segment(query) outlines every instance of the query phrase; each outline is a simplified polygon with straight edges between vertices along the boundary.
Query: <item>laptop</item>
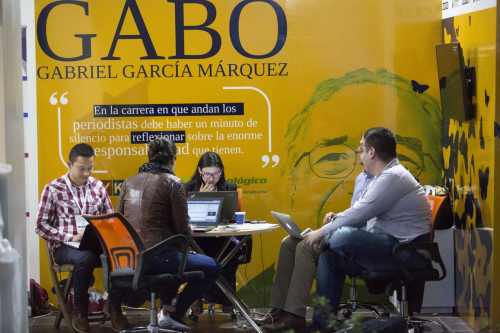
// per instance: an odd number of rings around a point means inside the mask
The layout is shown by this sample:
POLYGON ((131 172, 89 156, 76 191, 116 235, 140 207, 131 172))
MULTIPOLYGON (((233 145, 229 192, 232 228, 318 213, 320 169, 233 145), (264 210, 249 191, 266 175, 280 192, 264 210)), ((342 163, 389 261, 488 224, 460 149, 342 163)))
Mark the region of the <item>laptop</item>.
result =
POLYGON ((220 197, 216 198, 200 197, 187 197, 188 213, 190 217, 190 223, 194 232, 206 232, 212 230, 218 226, 223 199, 220 197))
POLYGON ((308 228, 302 232, 301 230, 289 215, 272 211, 271 212, 272 214, 283 228, 287 231, 289 235, 295 238, 299 239, 303 239, 303 235, 312 230, 308 228))
MULTIPOLYGON (((87 250, 93 252, 98 259, 103 252, 99 239, 95 232, 90 225, 87 225, 83 234, 83 236, 80 242, 64 242, 63 244, 76 249, 83 250, 87 250)), ((98 262, 100 263, 100 259, 98 262)))
POLYGON ((188 192, 187 196, 192 198, 209 197, 207 198, 222 197, 223 201, 220 217, 220 222, 226 224, 231 223, 235 223, 235 212, 239 212, 238 205, 238 191, 218 191, 216 192, 188 192))

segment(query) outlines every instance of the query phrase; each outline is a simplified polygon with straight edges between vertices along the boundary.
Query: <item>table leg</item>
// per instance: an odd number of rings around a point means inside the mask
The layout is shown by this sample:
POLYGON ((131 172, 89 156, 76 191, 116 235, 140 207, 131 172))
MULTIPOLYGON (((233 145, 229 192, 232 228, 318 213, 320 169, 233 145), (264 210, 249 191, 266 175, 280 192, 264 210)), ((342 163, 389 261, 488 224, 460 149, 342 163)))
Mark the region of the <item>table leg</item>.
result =
POLYGON ((219 277, 219 278, 216 282, 217 286, 221 289, 233 304, 244 317, 247 321, 258 333, 262 333, 262 331, 258 325, 252 320, 249 314, 249 310, 245 303, 240 300, 230 287, 227 289, 228 284, 223 277, 219 277))
MULTIPOLYGON (((249 314, 250 312, 249 307, 241 300, 239 298, 224 278, 221 275, 216 282, 216 284, 219 288, 228 298, 249 323, 258 333, 262 333, 262 331, 258 325, 252 320, 249 314)), ((245 235, 236 247, 220 262, 223 267, 238 251, 240 246, 242 246, 250 239, 251 235, 245 235)), ((190 242, 191 247, 197 252, 204 255, 203 251, 193 239, 191 239, 190 242)), ((230 236, 228 240, 230 242, 230 236)))

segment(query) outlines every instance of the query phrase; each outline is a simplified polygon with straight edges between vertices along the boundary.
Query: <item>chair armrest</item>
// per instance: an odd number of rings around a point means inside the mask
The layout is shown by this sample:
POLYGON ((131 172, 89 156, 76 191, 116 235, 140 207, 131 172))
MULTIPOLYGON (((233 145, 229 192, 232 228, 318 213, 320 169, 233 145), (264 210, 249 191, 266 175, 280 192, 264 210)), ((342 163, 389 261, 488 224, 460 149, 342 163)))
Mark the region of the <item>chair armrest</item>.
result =
POLYGON ((110 287, 109 282, 110 276, 109 276, 108 259, 106 252, 102 254, 101 253, 100 257, 102 265, 103 270, 104 282, 105 290, 109 295, 110 291, 110 287))
POLYGON ((401 243, 397 245, 393 249, 393 257, 395 261, 399 268, 410 282, 414 282, 415 278, 410 272, 407 268, 402 262, 400 257, 401 253, 405 250, 420 250, 427 251, 430 255, 433 261, 439 264, 441 271, 441 275, 436 281, 442 280, 446 275, 446 269, 444 263, 441 258, 439 250, 438 243, 434 242, 411 242, 407 243, 401 243))
POLYGON ((172 275, 177 276, 184 273, 185 268, 186 264, 189 246, 187 238, 183 235, 179 234, 168 238, 138 254, 137 257, 137 265, 133 280, 133 288, 135 291, 139 289, 139 281, 141 281, 147 270, 149 263, 153 256, 168 249, 173 244, 180 244, 181 248, 181 255, 182 255, 179 266, 178 272, 172 275))

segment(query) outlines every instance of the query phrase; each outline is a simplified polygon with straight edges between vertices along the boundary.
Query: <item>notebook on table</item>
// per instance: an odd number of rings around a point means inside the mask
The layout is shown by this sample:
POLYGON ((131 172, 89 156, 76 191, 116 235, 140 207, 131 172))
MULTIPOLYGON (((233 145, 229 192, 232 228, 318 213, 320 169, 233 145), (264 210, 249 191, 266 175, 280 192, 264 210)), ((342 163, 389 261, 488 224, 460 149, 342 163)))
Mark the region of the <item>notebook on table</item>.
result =
POLYGON ((188 208, 188 212, 190 219, 190 223, 194 232, 206 232, 212 230, 218 226, 219 222, 219 218, 223 201, 223 198, 219 197, 218 198, 198 197, 188 197, 187 200, 188 208))
POLYGON ((238 212, 238 191, 217 191, 215 192, 188 192, 187 196, 191 198, 204 198, 202 197, 215 198, 219 197, 223 198, 223 202, 219 219, 221 223, 227 224, 228 223, 235 223, 235 212, 238 212))

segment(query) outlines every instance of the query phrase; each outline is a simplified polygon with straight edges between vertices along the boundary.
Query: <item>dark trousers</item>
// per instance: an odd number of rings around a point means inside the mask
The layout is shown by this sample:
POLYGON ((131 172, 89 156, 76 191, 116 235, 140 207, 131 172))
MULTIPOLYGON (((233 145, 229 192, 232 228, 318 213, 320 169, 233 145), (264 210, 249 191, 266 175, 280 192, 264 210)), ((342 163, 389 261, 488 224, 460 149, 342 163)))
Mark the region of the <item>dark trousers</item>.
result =
POLYGON ((77 310, 81 312, 87 312, 88 302, 89 297, 88 290, 92 277, 94 268, 96 267, 98 262, 94 255, 91 251, 83 250, 79 250, 62 244, 54 253, 54 260, 58 265, 71 264, 76 265, 73 276, 74 305, 77 310))
MULTIPOLYGON (((59 265, 68 264, 72 264, 76 265, 73 276, 74 306, 78 311, 86 313, 88 308, 88 302, 89 296, 88 291, 93 275, 94 268, 99 266, 99 260, 93 252, 88 250, 80 250, 64 245, 63 245, 58 248, 54 254, 54 261, 59 265)), ((123 298, 127 291, 125 288, 119 288, 111 285, 109 293, 109 305, 111 306, 116 303, 121 304, 123 298)))

